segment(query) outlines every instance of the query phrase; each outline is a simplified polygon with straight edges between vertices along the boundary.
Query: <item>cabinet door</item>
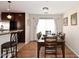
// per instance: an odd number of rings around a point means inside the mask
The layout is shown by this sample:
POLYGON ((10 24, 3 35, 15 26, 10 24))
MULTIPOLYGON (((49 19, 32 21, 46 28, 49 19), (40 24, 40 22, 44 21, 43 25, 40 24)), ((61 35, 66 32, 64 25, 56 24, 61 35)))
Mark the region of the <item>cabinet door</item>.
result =
POLYGON ((11 16, 13 17, 10 19, 9 19, 6 17, 10 14, 9 13, 5 12, 2 12, 1 15, 1 20, 14 20, 14 13, 10 13, 11 16))
POLYGON ((18 33, 18 41, 21 42, 25 42, 25 13, 16 13, 15 15, 15 19, 17 23, 17 29, 23 29, 23 32, 22 33, 18 33))

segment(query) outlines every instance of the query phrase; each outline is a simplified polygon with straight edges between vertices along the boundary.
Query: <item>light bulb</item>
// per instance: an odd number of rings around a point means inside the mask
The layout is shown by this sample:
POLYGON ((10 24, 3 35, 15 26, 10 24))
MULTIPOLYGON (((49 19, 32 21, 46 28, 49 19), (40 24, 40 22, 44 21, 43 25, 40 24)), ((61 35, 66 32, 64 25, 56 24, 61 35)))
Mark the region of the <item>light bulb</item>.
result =
POLYGON ((49 11, 48 7, 43 7, 43 11, 44 13, 48 13, 48 9, 49 11))
POLYGON ((10 19, 13 17, 10 15, 8 15, 7 18, 10 19))
POLYGON ((44 13, 48 13, 48 10, 46 9, 43 10, 44 13))

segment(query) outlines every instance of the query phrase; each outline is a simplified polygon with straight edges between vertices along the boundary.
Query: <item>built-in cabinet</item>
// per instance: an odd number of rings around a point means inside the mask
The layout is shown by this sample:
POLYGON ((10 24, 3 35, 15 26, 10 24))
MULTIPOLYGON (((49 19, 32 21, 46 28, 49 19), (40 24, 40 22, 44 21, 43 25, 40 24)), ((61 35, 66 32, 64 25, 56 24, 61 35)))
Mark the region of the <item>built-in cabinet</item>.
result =
POLYGON ((8 19, 7 16, 9 13, 7 12, 2 12, 1 15, 1 19, 4 20, 10 20, 10 30, 19 29, 23 29, 23 32, 19 33, 18 34, 18 42, 25 42, 25 13, 20 13, 12 12, 9 14, 13 17, 10 19, 8 19))
POLYGON ((10 12, 2 12, 1 15, 1 19, 4 20, 15 20, 15 16, 14 13, 10 13, 10 15, 13 17, 10 19, 8 19, 7 16, 9 13, 10 12))

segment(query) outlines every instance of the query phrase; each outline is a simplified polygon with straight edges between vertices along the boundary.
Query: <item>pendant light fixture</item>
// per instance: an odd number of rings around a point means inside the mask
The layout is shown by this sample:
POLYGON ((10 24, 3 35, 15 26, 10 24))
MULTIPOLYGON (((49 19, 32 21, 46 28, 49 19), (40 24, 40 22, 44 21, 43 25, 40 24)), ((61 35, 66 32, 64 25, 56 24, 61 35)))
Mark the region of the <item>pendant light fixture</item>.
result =
POLYGON ((7 16, 8 19, 11 19, 12 17, 10 14, 10 9, 11 11, 10 6, 11 1, 8 1, 9 5, 8 12, 9 10, 9 14, 7 16))
POLYGON ((47 14, 49 9, 48 7, 44 7, 42 8, 44 13, 47 14))

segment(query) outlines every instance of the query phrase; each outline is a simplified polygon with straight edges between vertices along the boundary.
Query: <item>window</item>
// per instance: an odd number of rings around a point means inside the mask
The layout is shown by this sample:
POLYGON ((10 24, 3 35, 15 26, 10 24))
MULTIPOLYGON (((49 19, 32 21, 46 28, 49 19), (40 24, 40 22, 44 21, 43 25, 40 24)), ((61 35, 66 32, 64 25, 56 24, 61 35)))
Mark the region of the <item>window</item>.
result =
POLYGON ((42 34, 45 34, 45 31, 48 30, 50 31, 51 29, 51 33, 56 33, 56 29, 55 20, 53 19, 39 19, 37 27, 37 33, 40 32, 42 32, 42 34))

